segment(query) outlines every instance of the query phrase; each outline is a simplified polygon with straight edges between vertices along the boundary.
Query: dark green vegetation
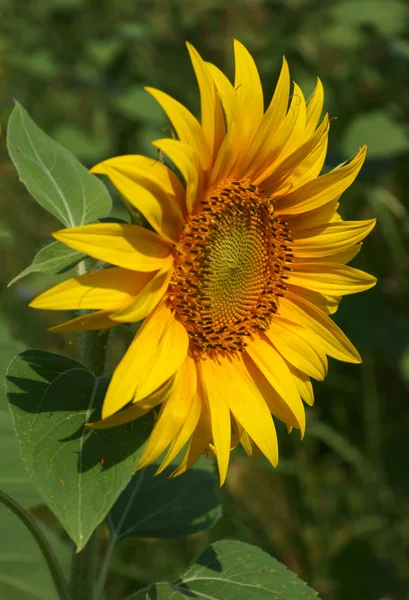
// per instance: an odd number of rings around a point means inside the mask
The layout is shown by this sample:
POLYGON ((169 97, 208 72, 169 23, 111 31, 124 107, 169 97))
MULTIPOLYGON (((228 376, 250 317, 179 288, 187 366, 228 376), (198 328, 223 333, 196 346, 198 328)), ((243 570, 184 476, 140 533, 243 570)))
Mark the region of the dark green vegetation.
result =
MULTIPOLYGON (((379 284, 367 293, 344 299, 335 318, 363 354, 363 366, 351 366, 331 361, 326 383, 315 384, 316 406, 308 411, 307 433, 303 442, 279 426, 281 461, 276 472, 265 463, 251 464, 236 453, 226 487, 222 491, 226 520, 201 535, 214 540, 227 531, 277 557, 328 600, 403 600, 409 598, 409 412, 407 408, 409 377, 408 191, 409 55, 408 32, 409 10, 406 0, 230 0, 115 0, 25 0, 1 0, 2 122, 8 118, 14 96, 48 134, 72 151, 87 167, 112 155, 131 153, 157 154, 150 142, 169 133, 167 120, 142 86, 162 88, 198 112, 198 92, 183 40, 190 40, 204 56, 232 74, 232 37, 236 37, 248 46, 259 65, 267 100, 273 91, 283 53, 289 61, 292 76, 309 97, 318 74, 326 90, 326 107, 332 119, 327 169, 348 158, 365 142, 369 147, 368 158, 356 183, 343 197, 341 213, 351 219, 378 217, 378 225, 353 264, 379 277, 379 284)), ((0 164, 0 206, 2 269, 0 362, 2 374, 11 358, 25 347, 35 347, 75 357, 76 336, 48 334, 45 327, 62 321, 64 316, 30 310, 26 305, 35 292, 56 280, 54 275, 30 275, 5 291, 5 284, 31 263, 36 252, 51 241, 48 234, 61 226, 35 204, 18 180, 4 146, 0 164)), ((146 540, 144 528, 135 528, 141 539, 128 537, 120 543, 109 581, 108 600, 121 600, 134 587, 131 581, 166 573, 171 561, 175 573, 207 544, 192 531, 189 540, 146 540)), ((7 417, 2 421, 0 486, 26 505, 37 505, 37 495, 2 481, 3 464, 15 449, 7 417)), ((29 550, 22 543, 11 548, 6 570, 10 573, 29 562, 29 550), (11 564, 21 550, 21 561, 11 564)), ((132 334, 125 327, 114 335, 111 368, 132 334)), ((39 507, 35 514, 52 527, 52 517, 39 507)), ((9 472, 20 478, 20 464, 9 472)), ((41 557, 37 557, 35 568, 40 573, 41 557)), ((124 217, 118 202, 115 215, 124 217)), ((101 553, 107 544, 101 533, 101 553)), ((22 588, 15 597, 24 598, 22 588)))

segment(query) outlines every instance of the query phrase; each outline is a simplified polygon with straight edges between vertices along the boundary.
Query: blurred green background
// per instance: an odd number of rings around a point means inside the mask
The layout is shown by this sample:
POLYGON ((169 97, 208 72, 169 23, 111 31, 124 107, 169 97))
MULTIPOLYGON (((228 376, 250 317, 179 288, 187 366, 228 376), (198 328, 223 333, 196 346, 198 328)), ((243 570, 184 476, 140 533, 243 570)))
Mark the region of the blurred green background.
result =
MULTIPOLYGON (((238 37, 253 54, 261 74, 267 100, 273 92, 283 53, 289 61, 292 77, 309 97, 318 75, 323 81, 326 94, 325 108, 332 117, 327 169, 348 158, 365 142, 369 147, 368 159, 356 183, 343 196, 342 213, 346 219, 378 217, 378 224, 354 264, 380 278, 377 287, 366 293, 344 299, 335 318, 361 352, 365 362, 358 367, 331 361, 327 381, 315 385, 316 406, 308 411, 308 429, 303 443, 280 427, 281 462, 276 472, 262 462, 250 464, 237 452, 223 493, 225 506, 236 535, 267 550, 314 587, 325 600, 403 600, 409 598, 409 286, 408 281, 409 191, 409 5, 406 0, 97 0, 0 0, 0 63, 2 84, 0 116, 4 127, 15 97, 23 104, 40 127, 74 153, 87 166, 114 155, 133 153, 157 155, 150 141, 169 134, 168 123, 161 110, 143 89, 146 84, 166 91, 198 113, 198 93, 184 41, 190 40, 207 60, 214 62, 230 75, 233 71, 232 37, 238 37)), ((3 143, 0 159, 1 183, 0 206, 2 373, 18 347, 30 346, 73 355, 76 336, 47 334, 46 327, 63 320, 63 316, 31 311, 26 304, 36 291, 50 283, 50 278, 30 276, 6 290, 6 284, 29 263, 59 225, 33 201, 18 180, 3 143)))

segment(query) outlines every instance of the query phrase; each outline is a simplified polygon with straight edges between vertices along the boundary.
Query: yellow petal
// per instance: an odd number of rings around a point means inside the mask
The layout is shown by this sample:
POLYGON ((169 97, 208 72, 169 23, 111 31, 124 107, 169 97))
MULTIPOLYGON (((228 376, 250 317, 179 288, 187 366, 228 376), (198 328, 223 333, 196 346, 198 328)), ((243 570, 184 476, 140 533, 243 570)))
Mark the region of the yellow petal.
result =
POLYGON ((294 262, 288 279, 288 283, 315 291, 330 295, 345 295, 360 292, 369 289, 375 285, 377 280, 372 276, 362 271, 349 266, 330 262, 316 262, 308 263, 294 262))
POLYGON ((49 332, 57 333, 75 331, 100 330, 108 329, 116 326, 119 324, 111 319, 111 311, 102 310, 75 318, 61 324, 48 329, 49 332))
POLYGON ((304 131, 304 135, 306 139, 311 136, 312 136, 316 128, 322 113, 324 101, 324 90, 320 79, 318 77, 315 89, 307 105, 306 126, 304 131))
POLYGON ((334 358, 345 362, 360 363, 361 357, 355 348, 336 324, 325 314, 308 301, 287 291, 286 297, 280 299, 278 314, 287 319, 306 327, 310 331, 311 339, 311 344, 323 349, 325 353, 334 358))
POLYGON ((271 192, 271 199, 278 198, 300 187, 309 181, 317 177, 321 171, 325 160, 328 142, 328 133, 329 129, 328 118, 326 114, 322 123, 313 136, 300 146, 292 153, 280 163, 276 167, 272 174, 264 180, 258 180, 258 184, 264 189, 271 192))
POLYGON ((124 307, 116 311, 111 315, 113 320, 123 322, 137 322, 147 317, 158 304, 164 295, 168 287, 170 279, 174 269, 166 269, 158 272, 154 276, 133 300, 124 307))
POLYGON ((221 102, 209 69, 196 50, 191 44, 187 43, 187 46, 198 83, 200 91, 201 103, 201 117, 203 132, 211 157, 211 163, 216 157, 225 133, 224 117, 221 102))
POLYGON ((288 289, 294 294, 303 298, 314 305, 327 314, 331 314, 336 311, 341 300, 343 296, 333 296, 325 294, 320 293, 309 289, 288 284, 288 289))
POLYGON ((239 358, 228 365, 231 366, 231 377, 234 377, 237 386, 235 392, 230 395, 230 408, 235 419, 243 428, 248 434, 253 443, 270 462, 275 467, 278 462, 278 444, 274 422, 270 413, 270 409, 263 395, 260 391, 255 380, 251 377, 244 361, 244 357, 240 356, 239 358))
POLYGON ((235 79, 234 86, 236 97, 235 119, 237 119, 238 125, 238 137, 235 142, 240 146, 241 151, 245 153, 259 127, 262 120, 264 111, 263 102, 263 93, 260 79, 256 65, 252 57, 246 48, 238 40, 234 40, 235 70, 235 79))
POLYGON ((314 406, 314 398, 313 387, 309 377, 304 373, 300 371, 295 367, 289 363, 287 363, 288 367, 292 374, 296 385, 300 395, 304 402, 310 406, 314 406))
POLYGON ((308 375, 318 380, 323 380, 327 374, 327 368, 328 364, 325 354, 314 348, 309 345, 308 332, 302 327, 275 314, 269 328, 266 332, 266 335, 270 341, 287 362, 289 362, 308 375))
POLYGON ((163 303, 145 320, 115 371, 106 395, 102 411, 102 419, 107 418, 125 406, 131 399, 138 401, 148 396, 158 388, 176 372, 186 357, 188 340, 186 332, 181 324, 175 320, 171 310, 163 303), (167 356, 165 362, 164 351, 167 356))
POLYGON ((218 398, 228 404, 235 419, 247 432, 270 462, 275 466, 278 460, 278 448, 274 424, 264 399, 258 391, 256 386, 250 378, 241 358, 239 357, 235 360, 221 359, 220 364, 210 360, 204 362, 203 364, 212 363, 206 367, 202 379, 205 385, 210 385, 216 403, 218 398))
MULTIPOLYGON (((189 412, 181 427, 175 436, 170 446, 166 455, 156 473, 158 474, 168 467, 185 446, 192 436, 201 439, 203 435, 205 436, 198 457, 203 453, 211 438, 211 432, 210 419, 208 420, 209 424, 204 433, 201 431, 202 427, 203 417, 206 421, 206 417, 201 416, 203 404, 200 391, 197 389, 195 394, 192 399, 189 412), (196 427, 200 431, 196 436, 196 427), (202 419, 201 423, 198 422, 202 419)), ((188 461, 193 459, 193 449, 192 452, 187 452, 185 456, 187 461, 183 463, 188 468, 192 463, 188 461)), ((195 382, 198 376, 194 374, 195 382)), ((188 356, 186 360, 191 360, 188 356)), ((184 469, 180 465, 179 468, 184 469)))
POLYGON ((306 141, 304 133, 306 124, 306 104, 304 95, 300 87, 294 82, 293 101, 290 107, 289 112, 292 108, 293 102, 297 107, 296 119, 295 120, 291 135, 283 146, 276 162, 280 162, 293 152, 306 141))
POLYGON ((241 160, 239 165, 240 169, 235 171, 233 169, 234 165, 238 162, 238 158, 241 154, 241 159, 245 156, 241 152, 241 148, 236 142, 238 134, 238 122, 234 118, 230 125, 227 133, 222 143, 216 160, 212 169, 209 183, 209 187, 215 186, 222 180, 226 178, 231 177, 238 179, 242 178, 243 174, 241 167, 241 160))
POLYGON ((39 309, 58 310, 108 309, 114 309, 130 302, 144 287, 152 278, 152 273, 141 273, 121 268, 110 268, 99 271, 92 271, 86 274, 69 279, 55 286, 36 297, 30 304, 31 307, 39 309))
POLYGON ((301 90, 297 84, 294 84, 294 91, 286 118, 284 119, 276 132, 267 129, 263 122, 254 140, 253 147, 249 149, 248 160, 246 164, 248 175, 256 186, 260 184, 273 174, 278 164, 290 154, 300 142, 300 135, 305 125, 306 107, 304 97, 301 90))
POLYGON ((211 162, 210 152, 205 139, 202 128, 197 120, 187 108, 164 92, 148 87, 146 89, 157 101, 166 113, 173 125, 180 141, 194 150, 202 167, 206 172, 211 162))
POLYGON ((179 141, 164 138, 156 141, 152 143, 166 154, 179 170, 184 178, 186 185, 186 207, 189 215, 195 207, 200 201, 202 193, 203 183, 203 172, 196 153, 190 146, 179 141))
POLYGON ((141 367, 134 369, 134 375, 137 381, 133 402, 139 402, 141 398, 149 395, 171 376, 174 375, 183 363, 187 355, 189 343, 187 331, 181 323, 175 319, 172 312, 166 328, 154 354, 146 357, 146 351, 140 344, 140 351, 144 354, 143 361, 141 358, 141 367))
POLYGON ((113 184, 130 204, 140 211, 155 230, 163 237, 173 241, 178 241, 184 222, 183 210, 185 193, 182 185, 174 173, 166 166, 160 162, 150 158, 138 155, 131 155, 112 158, 96 165, 90 172, 107 175, 113 184))
POLYGON ((332 255, 328 257, 321 257, 319 260, 323 261, 334 262, 342 264, 347 264, 357 256, 361 249, 363 243, 359 243, 346 250, 341 251, 336 254, 332 255))
POLYGON ((186 359, 176 374, 171 392, 166 400, 162 405, 161 410, 143 453, 137 465, 138 469, 142 468, 155 461, 171 443, 182 427, 190 412, 192 403, 196 394, 196 367, 194 361, 190 357, 186 357, 186 359))
POLYGON ((327 203, 339 198, 342 193, 351 185, 357 176, 363 164, 366 154, 366 146, 364 146, 348 164, 339 167, 307 183, 293 192, 286 195, 276 201, 278 213, 287 215, 304 213, 306 211, 312 210, 327 203))
MULTIPOLYGON (((246 352, 243 356, 243 361, 248 374, 251 378, 258 394, 262 396, 266 405, 273 416, 286 424, 300 429, 300 425, 297 418, 289 406, 278 393, 255 363, 246 352)), ((304 408, 300 399, 300 415, 304 412, 304 408)), ((304 414, 304 423, 305 421, 305 412, 304 414)))
POLYGON ((280 144, 284 143, 290 133, 284 121, 288 108, 290 89, 290 76, 287 62, 284 57, 281 71, 277 85, 271 102, 263 118, 258 131, 251 144, 248 151, 248 160, 245 166, 249 169, 249 173, 253 176, 266 168, 268 161, 263 154, 269 146, 273 145, 275 149, 275 155, 278 155, 280 144))
POLYGON ((200 416, 187 449, 179 465, 170 476, 175 477, 185 472, 205 453, 211 439, 212 435, 210 413, 209 407, 200 390, 200 386, 198 386, 198 392, 197 397, 199 406, 200 416))
POLYGON ((259 459, 262 455, 260 450, 246 431, 244 431, 240 437, 240 443, 248 456, 254 460, 259 459))
POLYGON ((230 100, 232 104, 231 114, 228 120, 227 134, 224 139, 211 174, 210 185, 215 184, 220 180, 229 177, 240 179, 246 175, 243 165, 247 160, 248 154, 247 150, 257 131, 263 117, 263 95, 260 80, 256 66, 250 54, 241 43, 235 40, 234 44, 235 60, 235 80, 233 96, 230 100))
POLYGON ((132 270, 145 272, 159 270, 172 265, 173 259, 170 246, 155 233, 141 227, 134 225, 118 223, 105 223, 103 224, 93 224, 61 230, 53 234, 54 238, 79 251, 106 262, 132 270))
POLYGON ((276 131, 286 116, 289 101, 290 87, 290 75, 287 60, 283 57, 281 72, 270 104, 263 118, 262 124, 263 130, 268 131, 272 134, 276 131))
POLYGON ((301 219, 299 214, 291 215, 281 215, 279 207, 274 206, 277 216, 278 216, 288 222, 289 229, 293 237, 297 237, 297 232, 306 229, 327 225, 332 218, 339 206, 338 197, 336 199, 317 208, 303 213, 301 219))
MULTIPOLYGON (((247 348, 247 353, 262 374, 275 391, 279 397, 284 401, 279 403, 282 411, 286 410, 287 414, 292 416, 291 421, 289 416, 287 416, 286 422, 298 428, 303 433, 305 429, 305 412, 298 392, 292 377, 284 360, 277 350, 268 342, 266 338, 257 337, 251 342, 247 348), (288 410, 284 405, 287 405, 288 410)), ((272 410, 273 402, 269 409, 272 410)))
POLYGON ((375 225, 377 219, 371 219, 362 221, 338 221, 310 229, 298 230, 293 234, 294 242, 292 246, 292 250, 297 257, 313 258, 335 255, 348 249, 352 246, 354 246, 368 235, 375 225))
POLYGON ((115 427, 134 421, 147 413, 158 405, 165 401, 171 392, 173 385, 173 377, 154 393, 147 398, 140 404, 130 406, 118 412, 105 419, 91 423, 85 425, 91 429, 95 429, 100 430, 115 427))
MULTIPOLYGON (((199 361, 199 375, 204 396, 209 406, 210 413, 213 442, 217 459, 220 477, 220 486, 224 483, 227 473, 230 456, 231 434, 231 422, 228 395, 230 390, 226 389, 224 383, 220 378, 221 371, 220 366, 215 361, 211 360, 199 361)), ((226 379, 225 371, 223 370, 223 375, 226 379)))
POLYGON ((235 94, 233 86, 229 80, 222 71, 221 71, 214 65, 207 62, 206 65, 216 86, 218 94, 221 100, 226 121, 227 129, 228 131, 230 128, 234 117, 235 103, 235 94))

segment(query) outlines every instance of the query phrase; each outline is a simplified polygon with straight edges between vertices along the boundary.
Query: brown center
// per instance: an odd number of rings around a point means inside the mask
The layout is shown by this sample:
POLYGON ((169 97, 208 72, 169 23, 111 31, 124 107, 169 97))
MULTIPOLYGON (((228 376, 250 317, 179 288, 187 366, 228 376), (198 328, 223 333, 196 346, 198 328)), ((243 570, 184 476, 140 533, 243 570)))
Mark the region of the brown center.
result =
POLYGON ((190 340, 190 352, 194 358, 244 351, 250 335, 267 329, 277 308, 277 300, 286 288, 284 281, 291 262, 290 239, 287 224, 279 220, 274 214, 273 205, 257 187, 247 182, 225 181, 212 191, 211 195, 203 200, 200 211, 189 218, 185 225, 179 242, 176 247, 175 269, 169 287, 167 301, 187 330, 190 340))

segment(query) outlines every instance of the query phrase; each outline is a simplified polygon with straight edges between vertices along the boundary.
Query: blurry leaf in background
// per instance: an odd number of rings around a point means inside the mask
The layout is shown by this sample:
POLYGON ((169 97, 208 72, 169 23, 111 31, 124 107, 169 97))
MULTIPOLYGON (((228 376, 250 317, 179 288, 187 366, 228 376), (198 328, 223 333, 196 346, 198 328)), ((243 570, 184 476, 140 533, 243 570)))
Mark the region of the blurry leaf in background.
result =
POLYGON ((376 475, 370 462, 360 451, 343 436, 333 429, 326 423, 317 421, 314 421, 309 424, 308 434, 323 442, 336 453, 336 455, 348 463, 354 466, 362 480, 374 480, 376 475))
POLYGON ((4 248, 8 246, 12 245, 13 239, 13 234, 5 222, 0 222, 0 248, 4 248))
MULTIPOLYGON (((24 525, 14 514, 5 507, 0 504, 0 599, 5 600, 56 600, 56 594, 55 587, 43 556, 39 550, 38 545, 24 525)), ((70 556, 70 551, 57 537, 54 533, 43 528, 46 536, 64 571, 68 571, 70 556)))
POLYGON ((147 92, 142 85, 133 85, 120 95, 117 99, 113 101, 113 105, 121 114, 130 119, 138 119, 145 123, 147 122, 159 126, 163 126, 166 122, 165 114, 159 105, 151 95, 147 92))
POLYGON ((76 266, 79 262, 85 258, 85 255, 72 249, 60 242, 55 241, 41 249, 34 258, 32 264, 25 269, 10 281, 9 286, 13 284, 22 278, 32 273, 38 272, 52 274, 60 274, 76 266))
POLYGON ((136 462, 151 428, 150 417, 144 417, 130 424, 106 430, 91 431, 83 426, 85 422, 98 419, 108 382, 107 378, 97 378, 79 362, 51 353, 29 350, 16 357, 9 367, 6 378, 6 387, 24 462, 40 495, 53 511, 67 532, 81 550, 98 524, 102 521, 134 473, 136 462))
POLYGON ((238 541, 221 541, 212 545, 199 557, 194 565, 175 583, 161 582, 150 586, 130 596, 128 600, 170 600, 175 597, 186 598, 198 597, 216 600, 226 600, 231 597, 237 600, 288 600, 292 599, 303 600, 316 600, 318 594, 299 579, 283 565, 266 553, 255 547, 238 541))
POLYGON ((91 58, 101 66, 105 66, 109 64, 115 57, 121 49, 122 45, 121 41, 116 39, 105 39, 103 40, 90 40, 87 46, 87 52, 91 58))
POLYGON ((22 106, 17 101, 9 120, 7 142, 10 156, 16 166, 20 179, 40 205, 47 210, 68 227, 72 227, 90 222, 108 214, 111 208, 111 200, 103 183, 90 173, 77 161, 73 155, 46 135, 31 119, 22 106))
POLYGON ((406 26, 406 20, 409 15, 408 3, 404 0, 369 0, 339 0, 331 4, 329 11, 333 19, 338 22, 343 22, 350 25, 372 26, 385 36, 390 36, 395 35, 405 30, 406 26))
POLYGON ((127 537, 172 538, 186 536, 209 528, 214 525, 221 515, 221 507, 217 492, 218 479, 216 475, 215 468, 211 461, 203 457, 182 476, 172 479, 167 478, 177 465, 177 460, 161 474, 154 477, 155 472, 159 466, 158 462, 136 473, 112 509, 108 517, 108 521, 112 534, 117 538, 127 537))
MULTIPOLYGON (((72 124, 62 124, 53 130, 53 138, 67 150, 73 154, 79 160, 91 164, 97 161, 98 158, 106 156, 109 152, 110 140, 105 137, 94 138, 72 124)), ((104 214, 105 215, 110 211, 105 211, 104 214)))
POLYGON ((381 112, 373 112, 360 115, 349 124, 344 136, 342 144, 342 150, 346 156, 352 156, 356 151, 358 147, 364 143, 368 145, 368 158, 392 158, 409 150, 409 137, 403 126, 393 119, 387 113, 381 112))

